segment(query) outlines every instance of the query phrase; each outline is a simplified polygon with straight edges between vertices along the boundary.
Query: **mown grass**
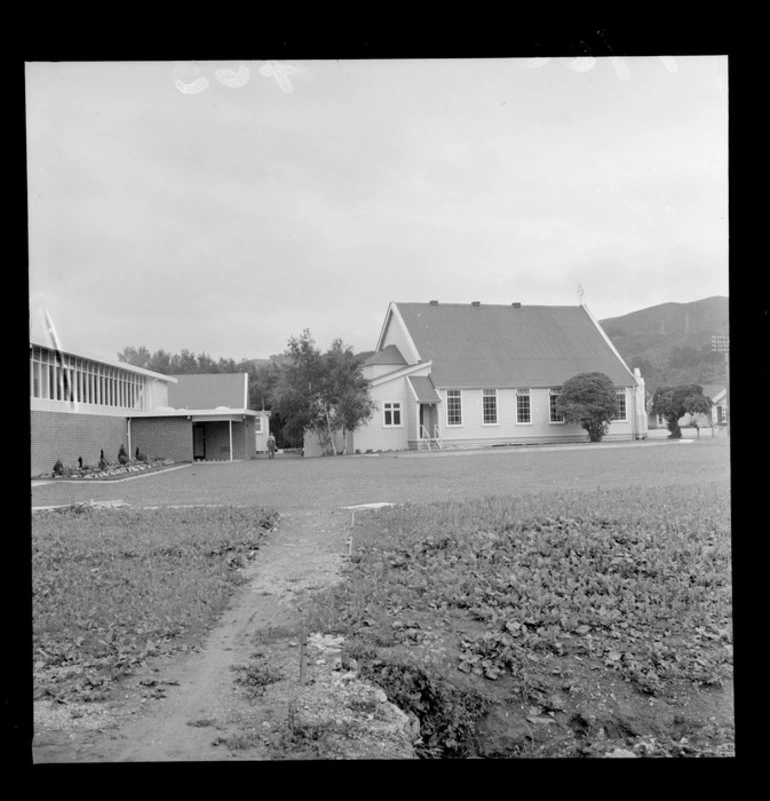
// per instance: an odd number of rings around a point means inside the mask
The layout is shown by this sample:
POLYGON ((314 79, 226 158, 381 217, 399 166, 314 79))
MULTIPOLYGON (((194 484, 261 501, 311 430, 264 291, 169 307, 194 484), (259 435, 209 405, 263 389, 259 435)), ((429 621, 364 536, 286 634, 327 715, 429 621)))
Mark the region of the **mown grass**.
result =
POLYGON ((233 588, 242 581, 241 569, 259 548, 261 536, 274 525, 278 515, 266 509, 215 508, 138 510, 75 507, 34 513, 32 523, 33 649, 37 691, 62 699, 94 700, 103 697, 112 682, 152 656, 193 648, 225 606, 233 588))
POLYGON ((647 695, 664 695, 680 684, 718 686, 732 670, 730 535, 729 487, 716 482, 695 487, 633 488, 587 492, 560 492, 526 496, 385 508, 353 531, 355 556, 346 582, 320 595, 308 610, 309 626, 345 634, 362 645, 388 646, 403 640, 402 631, 428 612, 433 626, 452 628, 459 618, 475 622, 476 635, 458 635, 456 668, 483 681, 509 675, 523 684, 564 656, 575 656, 600 664, 647 695))

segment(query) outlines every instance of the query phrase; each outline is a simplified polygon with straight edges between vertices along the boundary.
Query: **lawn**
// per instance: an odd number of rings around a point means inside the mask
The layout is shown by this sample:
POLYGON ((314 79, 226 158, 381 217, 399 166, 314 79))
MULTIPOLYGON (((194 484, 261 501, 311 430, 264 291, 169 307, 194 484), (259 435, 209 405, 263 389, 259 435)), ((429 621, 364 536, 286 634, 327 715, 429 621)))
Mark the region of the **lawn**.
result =
POLYGON ((354 529, 354 554, 346 584, 315 597, 305 608, 309 628, 345 634, 365 676, 382 685, 396 703, 419 716, 423 723, 422 756, 516 755, 571 756, 604 752, 615 733, 614 746, 661 755, 676 753, 701 754, 730 745, 732 660, 729 489, 717 481, 699 486, 636 487, 588 492, 556 492, 388 508, 366 515, 354 529), (718 722, 704 729, 707 708, 719 707, 718 722), (490 710, 497 715, 498 727, 489 728, 490 710), (621 712, 598 714, 614 703, 621 712), (674 730, 687 732, 672 741, 674 730))
POLYGON ((274 525, 277 514, 263 509, 130 510, 75 507, 35 513, 32 520, 33 655, 36 698, 48 695, 57 699, 96 700, 104 698, 112 682, 127 674, 150 657, 196 647, 211 624, 218 618, 233 590, 242 579, 238 569, 256 555, 262 535, 274 525))
POLYGON ((325 508, 382 501, 397 503, 423 503, 484 497, 488 495, 517 495, 548 490, 570 489, 592 491, 598 489, 635 485, 663 487, 674 483, 695 486, 704 481, 721 480, 726 486, 730 479, 729 449, 724 440, 703 438, 700 442, 635 444, 620 448, 587 445, 567 450, 496 449, 491 451, 419 456, 404 454, 307 459, 293 458, 260 459, 238 463, 202 464, 127 482, 47 485, 32 487, 32 506, 42 506, 90 500, 122 499, 132 506, 199 504, 257 505, 285 510, 325 508))

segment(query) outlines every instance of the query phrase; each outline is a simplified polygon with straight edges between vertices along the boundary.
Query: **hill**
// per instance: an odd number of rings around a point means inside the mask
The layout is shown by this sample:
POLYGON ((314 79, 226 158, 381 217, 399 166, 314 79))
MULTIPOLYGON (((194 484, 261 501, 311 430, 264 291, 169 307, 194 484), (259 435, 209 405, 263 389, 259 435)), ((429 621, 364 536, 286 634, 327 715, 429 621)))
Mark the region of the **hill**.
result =
POLYGON ((639 367, 650 391, 661 385, 686 383, 719 384, 725 381, 724 356, 711 352, 711 335, 729 333, 729 302, 727 297, 715 296, 687 303, 666 303, 636 311, 623 316, 601 320, 600 324, 630 368, 639 367))

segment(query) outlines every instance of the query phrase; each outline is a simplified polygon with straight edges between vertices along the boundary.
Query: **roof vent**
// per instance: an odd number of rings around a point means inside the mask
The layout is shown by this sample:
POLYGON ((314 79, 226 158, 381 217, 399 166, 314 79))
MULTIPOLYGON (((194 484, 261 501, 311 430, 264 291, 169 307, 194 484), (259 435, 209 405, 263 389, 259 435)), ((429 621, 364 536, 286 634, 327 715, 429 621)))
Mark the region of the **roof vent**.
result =
POLYGON ((429 302, 431 306, 435 306, 439 305, 439 301, 437 300, 430 300, 430 302, 429 302))
POLYGON ((521 308, 521 303, 519 302, 515 302, 511 304, 513 308, 521 308))
POLYGON ((480 305, 480 301, 474 301, 470 304, 474 307, 479 307, 480 305))

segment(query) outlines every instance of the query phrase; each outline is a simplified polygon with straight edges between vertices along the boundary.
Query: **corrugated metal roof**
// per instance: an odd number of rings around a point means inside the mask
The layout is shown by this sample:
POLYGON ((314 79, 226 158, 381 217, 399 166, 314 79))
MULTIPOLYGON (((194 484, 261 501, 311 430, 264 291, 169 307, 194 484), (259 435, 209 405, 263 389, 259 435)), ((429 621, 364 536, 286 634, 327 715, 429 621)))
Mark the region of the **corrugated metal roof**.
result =
POLYGON ((435 389, 430 377, 424 376, 407 376, 407 380, 412 387, 419 403, 428 403, 432 404, 442 402, 435 389))
POLYGON ((375 365, 379 364, 390 365, 407 365, 408 363, 396 346, 391 344, 382 350, 374 354, 364 361, 364 365, 375 365))
POLYGON ((244 409, 245 396, 245 373, 222 373, 220 374, 180 374, 173 377, 177 379, 177 384, 169 386, 168 395, 169 405, 177 409, 214 409, 219 406, 229 407, 233 409, 244 409))
POLYGON ((574 375, 584 372, 603 372, 618 386, 633 386, 636 382, 605 340, 585 309, 579 306, 525 306, 495 305, 396 303, 398 308, 423 361, 434 360, 431 376, 435 386, 490 388, 559 386, 574 375))

